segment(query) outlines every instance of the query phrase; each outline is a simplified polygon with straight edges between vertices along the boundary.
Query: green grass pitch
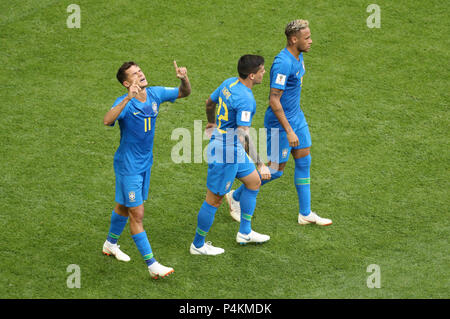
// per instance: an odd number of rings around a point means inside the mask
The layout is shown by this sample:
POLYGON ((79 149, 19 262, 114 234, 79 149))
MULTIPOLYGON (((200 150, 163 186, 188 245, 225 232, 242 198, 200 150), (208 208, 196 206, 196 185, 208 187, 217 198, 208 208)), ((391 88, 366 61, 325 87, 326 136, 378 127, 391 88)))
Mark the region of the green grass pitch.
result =
MULTIPOLYGON (((1 96, 0 147, 0 298, 308 298, 450 298, 449 219, 449 41, 448 4, 442 1, 273 1, 160 1, 14 0, 0 3, 0 92, 1 96), (215 258, 189 255, 189 246, 194 236, 197 214, 206 193, 206 162, 175 164, 169 155, 176 142, 169 139, 174 129, 183 127, 193 132, 194 120, 206 120, 204 103, 209 94, 227 77, 235 76, 238 57, 248 53, 264 55, 268 72, 275 55, 285 46, 284 26, 296 17, 310 20, 313 43, 311 51, 305 55, 306 75, 303 82, 302 107, 309 123, 313 142, 311 180, 313 210, 335 222, 330 227, 300 226, 296 223, 298 205, 293 180, 293 162, 291 158, 282 178, 261 188, 253 223, 254 229, 272 236, 265 245, 240 247, 234 240, 239 225, 230 218, 225 202, 220 208, 207 239, 227 252, 215 258), (155 256, 161 263, 174 267, 175 274, 162 280, 152 281, 126 227, 119 243, 133 260, 124 264, 101 254, 114 202, 113 156, 119 142, 119 128, 106 128, 101 120, 116 98, 125 92, 114 77, 119 66, 130 59, 139 63, 151 85, 179 86, 171 61, 187 67, 193 94, 173 104, 163 104, 157 122, 150 194, 144 222, 155 256), (365 22, 371 13, 365 10, 373 2, 381 8, 381 28, 369 28, 365 22), (76 3, 81 7, 81 28, 67 28, 69 4, 76 3), (380 267, 381 288, 367 288, 367 267, 373 263, 380 267), (77 264, 81 271, 81 288, 67 288, 68 265, 77 264)), ((261 129, 268 99, 269 77, 267 72, 262 84, 253 89, 258 106, 253 125, 261 129)))

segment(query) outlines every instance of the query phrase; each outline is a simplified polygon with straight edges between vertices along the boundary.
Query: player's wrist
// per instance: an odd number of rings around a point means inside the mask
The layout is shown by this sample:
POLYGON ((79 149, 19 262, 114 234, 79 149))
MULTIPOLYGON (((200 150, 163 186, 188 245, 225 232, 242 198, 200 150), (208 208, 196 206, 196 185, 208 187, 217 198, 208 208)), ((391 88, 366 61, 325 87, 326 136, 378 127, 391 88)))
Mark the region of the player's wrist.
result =
POLYGON ((260 170, 266 166, 263 162, 258 162, 256 163, 258 170, 260 170))

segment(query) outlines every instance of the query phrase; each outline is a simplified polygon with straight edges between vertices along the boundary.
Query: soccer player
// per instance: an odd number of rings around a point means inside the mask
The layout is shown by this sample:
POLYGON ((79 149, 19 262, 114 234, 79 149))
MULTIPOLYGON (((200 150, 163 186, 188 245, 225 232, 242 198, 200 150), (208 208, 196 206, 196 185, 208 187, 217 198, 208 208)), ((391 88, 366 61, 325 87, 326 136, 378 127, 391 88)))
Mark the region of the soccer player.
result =
POLYGON ((112 212, 109 232, 103 247, 103 254, 112 255, 120 261, 129 261, 130 257, 120 250, 117 242, 128 220, 130 221, 130 230, 133 240, 146 263, 151 277, 155 279, 166 276, 174 272, 173 268, 164 266, 157 262, 154 256, 146 233, 143 227, 144 207, 144 202, 148 197, 150 182, 151 169, 153 162, 153 145, 156 119, 158 115, 160 104, 167 101, 173 102, 178 98, 189 96, 191 89, 186 68, 177 66, 176 60, 174 65, 176 75, 181 81, 181 85, 177 87, 148 86, 147 78, 137 64, 131 61, 123 64, 117 72, 117 80, 127 89, 128 93, 116 99, 112 107, 104 116, 104 124, 113 127, 118 120, 121 135, 120 144, 114 156, 114 167, 116 180, 115 207, 112 212))
POLYGON ((213 92, 206 102, 206 110, 208 122, 206 127, 207 133, 213 130, 207 152, 208 158, 207 191, 206 198, 198 212, 196 233, 193 242, 190 247, 190 253, 194 255, 216 255, 224 253, 224 249, 212 246, 210 242, 205 243, 205 238, 213 223, 215 214, 222 201, 223 196, 231 189, 234 179, 237 178, 243 182, 243 188, 241 196, 241 220, 239 230, 236 236, 236 241, 241 244, 254 243, 262 243, 269 240, 270 236, 257 233, 251 229, 251 221, 256 205, 256 198, 260 188, 261 180, 255 166, 261 174, 261 178, 266 179, 270 178, 269 168, 260 160, 254 144, 249 134, 249 129, 257 106, 252 91, 253 86, 261 83, 265 72, 263 57, 256 55, 243 55, 238 62, 238 71, 239 77, 233 77, 226 80, 213 92), (217 116, 216 115, 216 107, 218 103, 217 116))
MULTIPOLYGON (((305 70, 303 53, 309 51, 312 43, 311 34, 308 21, 299 19, 288 23, 285 29, 285 33, 287 40, 287 45, 275 58, 270 71, 270 87, 269 106, 266 111, 264 125, 267 130, 267 149, 269 161, 268 165, 271 172, 271 179, 261 183, 263 184, 281 177, 290 154, 294 157, 295 164, 294 181, 298 197, 299 208, 298 223, 304 225, 313 223, 323 226, 333 224, 330 219, 320 217, 315 213, 311 211, 310 174, 311 157, 310 153, 311 141, 309 129, 304 115, 300 107, 300 98, 305 70), (279 151, 275 154, 271 153, 272 148, 279 151)), ((230 213, 234 219, 239 220, 239 207, 242 196, 242 186, 236 190, 227 194, 227 200, 230 206, 230 213)))

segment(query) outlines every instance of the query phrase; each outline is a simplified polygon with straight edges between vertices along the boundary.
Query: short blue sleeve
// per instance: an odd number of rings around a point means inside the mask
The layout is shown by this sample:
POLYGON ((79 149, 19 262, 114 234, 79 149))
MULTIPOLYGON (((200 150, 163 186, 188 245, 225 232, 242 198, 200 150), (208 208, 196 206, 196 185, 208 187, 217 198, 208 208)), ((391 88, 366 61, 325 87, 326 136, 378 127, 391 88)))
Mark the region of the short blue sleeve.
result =
POLYGON ((219 86, 213 93, 212 93, 210 97, 213 102, 217 104, 218 102, 219 104, 219 96, 221 91, 221 87, 224 85, 219 86))
POLYGON ((290 73, 291 68, 291 64, 287 61, 283 59, 277 58, 274 62, 271 68, 270 75, 270 87, 282 90, 285 90, 286 86, 290 73))
POLYGON ((179 93, 179 88, 177 87, 166 87, 154 86, 156 87, 151 87, 151 88, 156 96, 160 101, 160 104, 168 101, 173 103, 178 97, 179 93))

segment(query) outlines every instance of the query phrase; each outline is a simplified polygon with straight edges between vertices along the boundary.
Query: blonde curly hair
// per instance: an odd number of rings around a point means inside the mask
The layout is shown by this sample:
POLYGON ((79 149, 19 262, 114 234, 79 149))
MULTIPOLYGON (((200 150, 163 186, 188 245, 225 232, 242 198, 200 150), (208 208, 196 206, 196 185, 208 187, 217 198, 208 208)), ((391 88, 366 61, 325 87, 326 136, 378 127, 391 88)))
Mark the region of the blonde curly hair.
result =
POLYGON ((288 40, 289 40, 290 37, 294 35, 299 31, 303 29, 305 29, 309 27, 309 22, 306 20, 301 19, 297 19, 288 23, 285 29, 285 34, 288 40))

